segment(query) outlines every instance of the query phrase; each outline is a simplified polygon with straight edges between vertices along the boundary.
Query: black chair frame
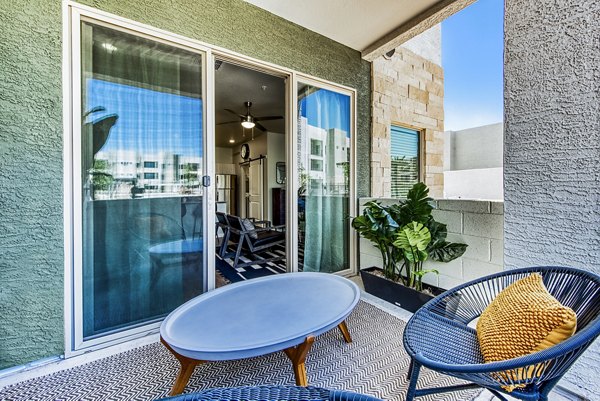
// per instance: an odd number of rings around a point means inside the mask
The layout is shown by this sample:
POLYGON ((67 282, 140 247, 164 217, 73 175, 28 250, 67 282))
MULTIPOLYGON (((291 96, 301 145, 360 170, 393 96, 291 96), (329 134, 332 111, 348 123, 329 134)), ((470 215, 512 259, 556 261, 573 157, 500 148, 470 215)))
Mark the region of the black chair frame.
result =
POLYGON ((281 233, 285 226, 271 226, 270 222, 264 221, 250 220, 255 224, 264 224, 264 227, 255 227, 251 230, 244 227, 243 220, 240 216, 227 215, 228 224, 227 229, 219 255, 223 258, 234 257, 234 268, 244 267, 252 265, 283 260, 286 256, 281 256, 263 259, 259 261, 241 262, 239 257, 246 253, 255 254, 273 247, 279 244, 285 243, 285 236, 275 236, 272 241, 260 244, 258 245, 255 237, 262 233, 268 233, 277 232, 281 233), (234 243, 235 252, 227 252, 230 241, 234 243))

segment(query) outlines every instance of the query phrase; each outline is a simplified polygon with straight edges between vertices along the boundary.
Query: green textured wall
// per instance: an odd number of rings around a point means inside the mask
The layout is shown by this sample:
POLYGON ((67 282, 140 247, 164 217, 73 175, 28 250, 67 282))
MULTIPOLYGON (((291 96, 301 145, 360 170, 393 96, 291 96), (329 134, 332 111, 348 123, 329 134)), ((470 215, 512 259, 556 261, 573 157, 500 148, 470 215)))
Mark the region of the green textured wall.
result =
MULTIPOLYGON (((63 254, 62 185, 61 2, 57 0, 0 0, 0 369, 63 353, 63 254)), ((369 196, 370 110, 370 63, 361 60, 359 53, 239 0, 220 1, 152 0, 86 0, 82 3, 131 19, 335 82, 357 89, 358 129, 357 148, 358 196, 369 196)))
POLYGON ((63 352, 63 279, 62 150, 61 31, 61 1, 36 1, 26 2, 1 0, 0 5, 0 369, 63 352))

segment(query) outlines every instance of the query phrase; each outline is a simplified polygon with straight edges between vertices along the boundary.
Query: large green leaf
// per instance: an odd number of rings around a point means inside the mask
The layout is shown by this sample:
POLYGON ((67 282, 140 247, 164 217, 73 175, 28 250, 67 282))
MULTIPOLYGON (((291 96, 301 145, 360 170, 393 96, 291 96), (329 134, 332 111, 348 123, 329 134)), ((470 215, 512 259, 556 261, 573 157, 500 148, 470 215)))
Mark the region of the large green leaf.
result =
POLYGON ((370 201, 365 204, 362 215, 355 217, 352 221, 352 227, 362 236, 379 246, 384 245, 390 245, 399 226, 395 220, 390 215, 386 209, 378 201, 370 201))
POLYGON ((361 235, 369 240, 372 239, 368 237, 372 236, 377 230, 373 230, 373 226, 370 221, 366 216, 356 216, 352 221, 352 227, 361 235))
POLYGON ((405 200, 391 210, 389 211, 400 225, 405 225, 413 221, 419 222, 425 224, 430 219, 432 208, 431 202, 434 200, 428 196, 429 190, 427 186, 423 183, 419 182, 414 185, 409 191, 405 200))
POLYGON ((434 220, 431 216, 426 225, 430 232, 431 236, 431 241, 427 249, 433 249, 438 247, 442 245, 446 242, 447 232, 447 228, 446 224, 441 223, 434 220))
POLYGON ((429 230, 421 223, 414 221, 400 228, 396 235, 396 239, 393 244, 404 251, 404 255, 406 259, 412 262, 416 262, 425 261, 428 256, 426 249, 431 239, 429 230))
POLYGON ((398 223, 392 218, 387 209, 375 200, 365 203, 363 211, 361 215, 352 219, 352 227, 364 238, 372 242, 379 250, 382 256, 384 272, 385 276, 391 279, 396 279, 397 276, 396 269, 397 262, 402 258, 402 252, 393 247, 392 243, 395 238, 395 234, 399 227, 398 223))
POLYGON ((428 253, 432 260, 442 262, 449 262, 461 256, 466 252, 467 244, 456 243, 452 243, 447 241, 444 241, 433 248, 428 249, 428 253))

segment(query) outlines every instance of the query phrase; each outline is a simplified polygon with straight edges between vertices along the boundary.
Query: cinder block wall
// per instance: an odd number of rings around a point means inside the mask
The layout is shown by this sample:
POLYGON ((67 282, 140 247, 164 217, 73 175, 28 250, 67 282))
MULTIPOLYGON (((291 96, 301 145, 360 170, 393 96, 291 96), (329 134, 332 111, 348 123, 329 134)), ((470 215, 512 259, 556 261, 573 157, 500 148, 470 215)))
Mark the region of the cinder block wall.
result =
MULTIPOLYGON (((486 201, 444 200, 438 200, 433 215, 437 221, 447 224, 449 241, 465 243, 469 245, 464 255, 460 258, 448 263, 432 262, 426 262, 426 268, 433 268, 439 271, 440 275, 430 274, 424 277, 424 282, 448 289, 476 278, 502 271, 503 267, 503 203, 486 201)), ((374 266, 382 267, 382 261, 379 251, 367 240, 361 238, 359 246, 360 264, 360 269, 374 266)), ((385 205, 396 203, 396 199, 378 199, 385 205)), ((361 212, 365 202, 373 198, 360 199, 361 212)))

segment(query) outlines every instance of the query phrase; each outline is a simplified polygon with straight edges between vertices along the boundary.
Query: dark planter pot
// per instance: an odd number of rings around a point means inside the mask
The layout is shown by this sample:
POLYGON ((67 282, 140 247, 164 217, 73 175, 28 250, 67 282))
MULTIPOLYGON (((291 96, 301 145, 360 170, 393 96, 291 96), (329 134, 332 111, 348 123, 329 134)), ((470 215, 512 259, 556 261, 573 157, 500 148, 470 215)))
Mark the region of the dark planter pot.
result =
POLYGON ((414 313, 422 306, 436 296, 444 292, 444 289, 426 284, 422 286, 430 291, 435 295, 433 296, 420 292, 408 287, 380 276, 373 273, 375 271, 383 272, 383 270, 375 267, 360 270, 361 276, 366 292, 400 307, 414 313))

